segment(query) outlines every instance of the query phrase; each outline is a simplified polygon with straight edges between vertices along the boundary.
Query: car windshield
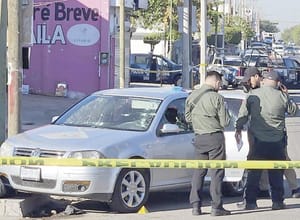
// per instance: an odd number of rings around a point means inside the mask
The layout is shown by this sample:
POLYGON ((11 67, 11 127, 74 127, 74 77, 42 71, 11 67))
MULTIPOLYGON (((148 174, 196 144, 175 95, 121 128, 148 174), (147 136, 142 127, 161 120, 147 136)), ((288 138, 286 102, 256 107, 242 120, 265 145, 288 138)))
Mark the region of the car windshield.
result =
POLYGON ((61 116, 54 124, 59 125, 86 127, 100 128, 124 130, 139 131, 144 131, 148 129, 156 113, 161 102, 161 100, 155 99, 124 96, 108 95, 94 95, 86 98, 77 104, 61 116))

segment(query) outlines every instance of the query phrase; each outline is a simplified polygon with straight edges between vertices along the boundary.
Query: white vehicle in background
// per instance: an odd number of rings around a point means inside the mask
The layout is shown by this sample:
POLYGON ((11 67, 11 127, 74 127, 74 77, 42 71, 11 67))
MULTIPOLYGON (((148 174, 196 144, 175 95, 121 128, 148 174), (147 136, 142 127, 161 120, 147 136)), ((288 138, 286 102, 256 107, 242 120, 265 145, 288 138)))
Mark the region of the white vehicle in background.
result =
POLYGON ((284 45, 280 44, 273 44, 272 48, 274 52, 275 51, 278 55, 284 56, 285 54, 285 49, 284 45))

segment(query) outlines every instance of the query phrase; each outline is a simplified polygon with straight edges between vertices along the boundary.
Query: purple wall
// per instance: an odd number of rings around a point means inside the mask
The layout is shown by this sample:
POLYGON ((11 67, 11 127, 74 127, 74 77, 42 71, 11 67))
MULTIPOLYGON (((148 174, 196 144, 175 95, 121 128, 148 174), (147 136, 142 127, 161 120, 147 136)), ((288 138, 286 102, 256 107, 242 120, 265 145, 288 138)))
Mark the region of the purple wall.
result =
POLYGON ((110 59, 108 64, 99 65, 99 56, 100 52, 109 52, 110 57, 114 57, 112 45, 115 44, 110 40, 109 29, 109 0, 73 0, 63 1, 35 0, 33 19, 33 45, 31 49, 30 62, 30 68, 24 71, 24 78, 23 83, 29 85, 31 93, 45 94, 54 95, 56 87, 58 83, 67 83, 67 88, 69 93, 74 92, 88 94, 97 90, 113 87, 113 61, 110 59))

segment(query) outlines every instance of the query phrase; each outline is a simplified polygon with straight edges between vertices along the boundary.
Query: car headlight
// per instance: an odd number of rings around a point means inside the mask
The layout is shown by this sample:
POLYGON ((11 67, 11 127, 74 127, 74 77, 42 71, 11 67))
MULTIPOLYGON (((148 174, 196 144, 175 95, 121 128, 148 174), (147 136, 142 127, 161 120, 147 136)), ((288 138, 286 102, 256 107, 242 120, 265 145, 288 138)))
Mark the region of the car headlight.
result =
POLYGON ((91 151, 75 151, 70 153, 68 157, 68 158, 83 159, 96 159, 105 158, 104 155, 97 151, 89 150, 91 151))
POLYGON ((1 145, 0 150, 0 156, 2 157, 9 156, 13 156, 13 153, 14 149, 12 145, 6 142, 5 142, 1 145))

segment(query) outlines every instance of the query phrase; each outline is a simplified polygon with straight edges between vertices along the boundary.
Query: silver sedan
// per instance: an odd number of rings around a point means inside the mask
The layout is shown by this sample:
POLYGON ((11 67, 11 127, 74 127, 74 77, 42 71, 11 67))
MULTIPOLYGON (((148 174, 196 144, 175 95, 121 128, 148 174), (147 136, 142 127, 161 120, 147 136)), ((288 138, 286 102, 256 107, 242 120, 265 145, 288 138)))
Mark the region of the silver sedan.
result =
MULTIPOLYGON (((21 133, 6 140, 2 145, 0 151, 2 157, 14 156, 50 158, 127 158, 154 159, 194 159, 193 134, 192 127, 184 121, 185 100, 190 93, 177 86, 172 88, 133 88, 105 90, 93 93, 72 107, 59 117, 51 124, 21 133)), ((54 195, 83 197, 108 203, 113 210, 120 212, 135 212, 141 208, 147 200, 149 192, 170 189, 176 189, 190 186, 193 169, 148 169, 132 168, 128 169, 114 168, 81 167, 63 166, 14 166, 0 166, 0 175, 16 190, 54 195)), ((243 149, 238 151, 234 137, 234 120, 244 95, 233 96, 229 93, 224 93, 225 97, 233 117, 232 123, 225 132, 226 140, 226 151, 228 160, 246 160, 248 145, 245 139, 243 149)), ((244 169, 226 169, 224 181, 226 185, 224 192, 230 192, 241 193, 244 186, 244 169)), ((247 137, 246 133, 243 137, 247 137)))

